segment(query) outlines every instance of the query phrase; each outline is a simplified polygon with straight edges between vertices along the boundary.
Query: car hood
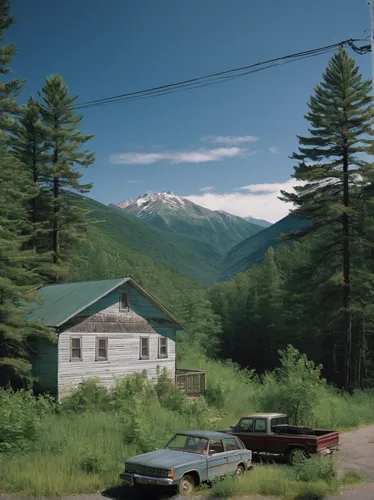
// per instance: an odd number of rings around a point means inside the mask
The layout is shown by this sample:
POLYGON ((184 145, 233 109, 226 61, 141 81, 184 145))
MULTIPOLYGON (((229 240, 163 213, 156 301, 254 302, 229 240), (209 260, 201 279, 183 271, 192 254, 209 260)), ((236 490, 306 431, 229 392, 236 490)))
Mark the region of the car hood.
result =
POLYGON ((192 464, 196 462, 200 462, 207 457, 204 455, 175 450, 165 449, 161 449, 133 457, 126 461, 127 464, 134 464, 163 469, 170 469, 182 465, 192 464))

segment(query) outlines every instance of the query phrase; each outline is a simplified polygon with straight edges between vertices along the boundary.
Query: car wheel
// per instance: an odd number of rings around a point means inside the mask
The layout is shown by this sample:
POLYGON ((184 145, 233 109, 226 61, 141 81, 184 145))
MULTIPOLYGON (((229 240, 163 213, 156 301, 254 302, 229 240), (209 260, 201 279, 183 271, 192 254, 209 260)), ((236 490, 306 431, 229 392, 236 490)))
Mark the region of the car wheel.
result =
POLYGON ((245 470, 244 470, 243 466, 239 465, 241 466, 238 466, 235 472, 235 477, 240 480, 241 479, 243 478, 245 470))
POLYGON ((183 476, 178 485, 178 493, 183 495, 187 495, 191 493, 192 493, 196 486, 194 477, 190 475, 186 474, 187 475, 183 476))

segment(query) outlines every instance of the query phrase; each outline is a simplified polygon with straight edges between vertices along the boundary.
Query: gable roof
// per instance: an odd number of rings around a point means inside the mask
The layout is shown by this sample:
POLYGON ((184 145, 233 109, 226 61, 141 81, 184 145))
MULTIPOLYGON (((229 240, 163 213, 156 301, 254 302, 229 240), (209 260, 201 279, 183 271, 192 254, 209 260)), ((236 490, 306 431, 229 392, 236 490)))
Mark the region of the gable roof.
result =
POLYGON ((172 314, 169 310, 165 307, 155 298, 136 283, 131 276, 119 278, 103 280, 55 284, 43 286, 37 292, 37 302, 34 303, 32 312, 28 315, 27 320, 30 322, 38 321, 50 327, 59 327, 90 306, 105 296, 109 293, 125 283, 129 283, 134 288, 157 308, 163 312, 171 321, 182 328, 181 324, 172 314))

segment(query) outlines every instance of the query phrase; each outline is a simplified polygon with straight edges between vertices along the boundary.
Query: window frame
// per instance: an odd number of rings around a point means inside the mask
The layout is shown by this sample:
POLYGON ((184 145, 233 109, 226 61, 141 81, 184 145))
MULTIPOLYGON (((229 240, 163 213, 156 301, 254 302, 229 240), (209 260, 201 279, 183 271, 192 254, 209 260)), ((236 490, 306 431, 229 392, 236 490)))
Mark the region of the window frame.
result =
POLYGON ((95 346, 95 361, 97 362, 104 361, 108 361, 108 337, 102 336, 98 336, 96 337, 95 346), (98 347, 100 346, 100 340, 104 340, 105 342, 105 357, 99 356, 99 351, 103 348, 98 347))
POLYGON ((222 451, 214 453, 214 457, 215 455, 219 455, 226 452, 225 447, 223 443, 223 439, 210 439, 209 442, 208 455, 210 455, 210 450, 211 452, 212 443, 213 445, 216 443, 221 443, 222 449, 222 451))
POLYGON ((266 433, 267 425, 267 419, 265 418, 256 418, 254 422, 253 431, 251 432, 256 433, 266 433), (260 430, 256 429, 257 423, 258 422, 264 422, 265 424, 265 426, 263 430, 260 430))
POLYGON ((128 293, 124 292, 120 292, 119 295, 119 311, 124 312, 128 312, 129 310, 128 293), (123 301, 123 297, 125 297, 125 301, 123 301), (126 305, 123 307, 124 302, 126 305))
POLYGON ((255 421, 256 420, 252 417, 248 418, 249 417, 243 417, 239 422, 237 428, 239 431, 246 432, 253 432, 255 421), (252 420, 252 423, 251 430, 246 429, 240 426, 241 422, 248 420, 252 420))
POLYGON ((139 342, 139 359, 142 360, 146 360, 150 359, 150 337, 148 336, 141 336, 139 342), (142 344, 143 340, 146 340, 147 342, 147 346, 148 352, 147 356, 145 356, 143 355, 142 344))
POLYGON ((70 353, 69 351, 70 358, 70 362, 81 362, 83 359, 83 347, 82 336, 76 335, 71 335, 70 338, 70 353), (80 357, 73 357, 73 349, 78 350, 79 349, 80 353, 80 357), (73 340, 79 340, 79 348, 73 346, 73 340))
POLYGON ((241 449, 243 449, 239 447, 239 445, 238 440, 234 437, 230 437, 232 438, 223 438, 222 440, 224 448, 224 449, 226 452, 230 452, 237 451, 241 449), (227 441, 233 441, 235 444, 236 448, 232 449, 227 449, 226 444, 227 441))
POLYGON ((168 341, 168 337, 162 336, 161 335, 158 339, 158 358, 161 359, 167 359, 169 356, 169 351, 168 346, 169 348, 168 341), (165 354, 161 354, 161 340, 165 340, 166 342, 165 346, 164 347, 166 348, 166 352, 165 354))

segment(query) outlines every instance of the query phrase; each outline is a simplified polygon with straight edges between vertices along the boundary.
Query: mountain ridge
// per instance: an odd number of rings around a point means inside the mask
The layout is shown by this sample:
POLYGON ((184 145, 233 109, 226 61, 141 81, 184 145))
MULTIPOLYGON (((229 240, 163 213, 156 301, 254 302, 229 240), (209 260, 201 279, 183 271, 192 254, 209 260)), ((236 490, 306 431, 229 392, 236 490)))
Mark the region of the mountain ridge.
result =
POLYGON ((239 242, 263 229, 263 227, 254 224, 242 218, 224 211, 214 211, 196 204, 186 198, 176 195, 170 191, 154 193, 145 193, 134 200, 125 200, 115 205, 111 204, 110 207, 122 210, 150 223, 156 227, 203 241, 215 247, 217 251, 222 252, 222 256, 239 242))

